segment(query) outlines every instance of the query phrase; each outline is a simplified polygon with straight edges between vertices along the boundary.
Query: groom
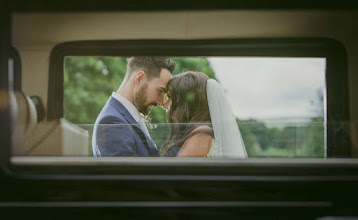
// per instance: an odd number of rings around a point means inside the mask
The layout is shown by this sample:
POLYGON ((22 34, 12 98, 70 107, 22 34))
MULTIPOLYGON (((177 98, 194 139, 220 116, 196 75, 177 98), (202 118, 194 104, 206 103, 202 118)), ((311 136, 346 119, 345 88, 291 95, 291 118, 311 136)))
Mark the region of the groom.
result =
POLYGON ((117 92, 113 92, 111 96, 96 119, 94 126, 92 141, 92 148, 94 157, 109 156, 125 156, 129 157, 136 156, 159 156, 157 148, 151 138, 140 113, 146 116, 150 113, 151 108, 158 105, 163 105, 164 100, 164 96, 167 91, 167 86, 176 65, 169 58, 161 57, 133 57, 128 60, 126 75, 117 92))

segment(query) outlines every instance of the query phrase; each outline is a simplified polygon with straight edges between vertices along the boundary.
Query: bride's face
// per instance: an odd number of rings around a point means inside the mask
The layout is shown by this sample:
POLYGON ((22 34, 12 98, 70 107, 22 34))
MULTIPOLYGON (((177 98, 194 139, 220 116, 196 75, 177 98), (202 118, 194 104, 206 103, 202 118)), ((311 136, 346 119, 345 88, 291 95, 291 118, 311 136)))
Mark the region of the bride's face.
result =
POLYGON ((168 112, 171 106, 172 102, 169 92, 168 93, 166 96, 166 99, 162 107, 167 111, 165 112, 168 112))

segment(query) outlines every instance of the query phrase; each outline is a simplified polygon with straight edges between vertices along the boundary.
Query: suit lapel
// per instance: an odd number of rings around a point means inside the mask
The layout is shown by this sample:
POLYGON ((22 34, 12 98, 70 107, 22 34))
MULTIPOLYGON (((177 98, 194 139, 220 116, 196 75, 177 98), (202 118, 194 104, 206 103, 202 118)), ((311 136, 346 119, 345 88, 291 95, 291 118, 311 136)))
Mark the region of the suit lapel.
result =
POLYGON ((109 101, 112 106, 114 106, 119 113, 122 114, 129 124, 131 124, 133 127, 137 132, 143 141, 147 143, 146 147, 147 146, 151 156, 159 156, 157 149, 154 143, 150 138, 145 135, 145 131, 142 129, 138 123, 124 106, 124 105, 117 100, 111 96, 109 101))

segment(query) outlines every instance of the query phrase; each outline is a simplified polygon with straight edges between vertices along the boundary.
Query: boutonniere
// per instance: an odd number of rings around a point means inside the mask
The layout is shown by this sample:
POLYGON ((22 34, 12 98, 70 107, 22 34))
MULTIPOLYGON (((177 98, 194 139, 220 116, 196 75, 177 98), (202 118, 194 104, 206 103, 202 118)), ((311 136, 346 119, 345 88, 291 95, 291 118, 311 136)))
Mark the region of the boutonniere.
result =
POLYGON ((149 131, 153 131, 152 130, 157 128, 158 125, 157 124, 153 124, 151 123, 152 117, 153 116, 147 115, 149 116, 144 116, 141 112, 140 115, 149 131))

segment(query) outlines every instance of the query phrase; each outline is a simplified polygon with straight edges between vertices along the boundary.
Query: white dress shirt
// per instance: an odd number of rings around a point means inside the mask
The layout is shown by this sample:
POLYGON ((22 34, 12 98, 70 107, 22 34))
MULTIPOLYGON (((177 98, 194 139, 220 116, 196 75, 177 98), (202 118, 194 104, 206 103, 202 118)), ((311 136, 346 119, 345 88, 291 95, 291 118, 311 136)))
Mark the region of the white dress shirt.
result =
POLYGON ((112 97, 119 101, 120 103, 124 105, 124 106, 129 112, 135 120, 141 127, 145 132, 148 137, 151 138, 148 130, 142 117, 141 117, 139 112, 137 108, 129 101, 125 98, 119 94, 115 92, 112 92, 112 97))

